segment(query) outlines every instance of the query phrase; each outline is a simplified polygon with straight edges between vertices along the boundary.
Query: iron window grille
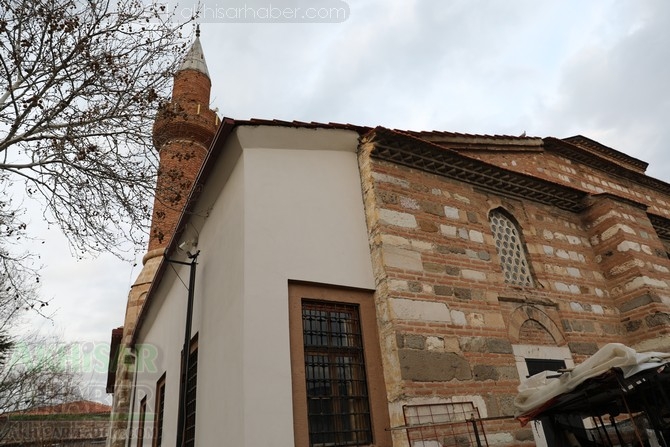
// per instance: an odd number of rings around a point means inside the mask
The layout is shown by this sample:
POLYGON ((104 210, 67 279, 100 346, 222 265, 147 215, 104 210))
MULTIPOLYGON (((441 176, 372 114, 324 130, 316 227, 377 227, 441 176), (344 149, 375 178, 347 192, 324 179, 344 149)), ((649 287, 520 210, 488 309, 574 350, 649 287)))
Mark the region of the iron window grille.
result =
POLYGON ((191 347, 189 355, 187 376, 186 379, 186 385, 185 404, 186 408, 185 417, 185 429, 184 445, 187 447, 193 447, 195 443, 196 406, 197 376, 197 372, 198 350, 197 343, 193 343, 191 347))
POLYGON ((372 443, 371 418, 358 305, 349 304, 302 300, 302 314, 309 437, 310 446, 353 445, 363 445, 372 443))

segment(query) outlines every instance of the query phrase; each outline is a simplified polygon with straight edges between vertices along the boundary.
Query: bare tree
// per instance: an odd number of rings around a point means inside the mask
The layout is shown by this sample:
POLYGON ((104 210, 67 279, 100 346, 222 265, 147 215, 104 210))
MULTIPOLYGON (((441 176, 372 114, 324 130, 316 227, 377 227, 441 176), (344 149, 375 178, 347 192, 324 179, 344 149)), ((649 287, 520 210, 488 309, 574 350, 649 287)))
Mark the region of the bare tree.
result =
POLYGON ((10 432, 13 425, 5 422, 9 419, 14 419, 24 413, 33 412, 38 408, 82 400, 80 379, 72 365, 67 362, 70 356, 71 346, 63 343, 56 339, 40 337, 34 335, 26 339, 13 340, 4 363, 0 367, 0 443, 10 432))
MULTIPOLYGON (((119 241, 124 240, 140 243, 144 240, 155 179, 156 157, 152 149, 151 128, 157 108, 166 101, 172 74, 186 45, 180 34, 183 23, 171 22, 169 13, 160 4, 141 0, 0 0, 0 186, 22 182, 26 197, 38 197, 44 206, 43 215, 48 222, 61 228, 78 254, 105 251, 118 253, 119 241)), ((29 228, 15 219, 1 220, 21 212, 24 201, 10 202, 4 195, 0 200, 0 245, 19 234, 29 235, 29 228)))
POLYGON ((38 298, 39 268, 31 254, 21 251, 22 240, 35 236, 23 217, 32 197, 39 203, 45 221, 61 228, 77 255, 106 251, 121 255, 119 248, 125 240, 137 245, 145 241, 158 159, 152 148, 151 130, 156 111, 167 101, 172 77, 187 42, 180 34, 185 22, 171 21, 170 12, 157 3, 145 0, 0 0, 0 413, 12 412, 72 396, 75 374, 58 367, 65 346, 51 342, 54 350, 27 357, 18 354, 46 344, 44 340, 34 338, 23 340, 10 337, 14 322, 27 308, 43 312, 48 303, 38 298))

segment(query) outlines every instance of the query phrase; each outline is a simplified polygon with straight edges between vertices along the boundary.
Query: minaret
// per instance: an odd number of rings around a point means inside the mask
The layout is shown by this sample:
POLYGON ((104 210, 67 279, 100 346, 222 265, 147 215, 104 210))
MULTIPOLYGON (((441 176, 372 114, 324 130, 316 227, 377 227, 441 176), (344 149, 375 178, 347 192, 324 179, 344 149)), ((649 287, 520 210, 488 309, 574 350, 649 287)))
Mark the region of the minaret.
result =
POLYGON ((200 33, 198 26, 195 40, 175 74, 171 101, 160 110, 153 127, 154 145, 159 154, 159 166, 148 250, 143 259, 143 268, 129 292, 113 391, 114 395, 111 425, 107 445, 114 447, 125 447, 132 392, 132 381, 135 359, 128 347, 136 327, 138 317, 165 250, 176 229, 178 220, 214 137, 219 120, 215 112, 209 108, 211 83, 199 37, 200 33))
POLYGON ((154 125, 153 132, 154 144, 159 153, 160 161, 150 236, 148 255, 158 249, 161 253, 169 242, 186 200, 214 137, 218 121, 216 113, 209 109, 211 83, 199 38, 198 27, 195 40, 175 76, 172 99, 159 113, 154 125))

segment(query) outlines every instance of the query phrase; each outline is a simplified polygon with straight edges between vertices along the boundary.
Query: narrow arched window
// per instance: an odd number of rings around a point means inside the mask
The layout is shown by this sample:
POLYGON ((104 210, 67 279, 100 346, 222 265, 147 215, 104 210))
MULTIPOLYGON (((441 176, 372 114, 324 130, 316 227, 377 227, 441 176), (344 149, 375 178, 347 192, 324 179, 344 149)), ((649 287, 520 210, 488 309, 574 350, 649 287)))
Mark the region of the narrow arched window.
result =
POLYGON ((533 280, 530 268, 526 256, 526 251, 517 225, 503 210, 492 210, 489 215, 489 220, 498 256, 499 256, 505 282, 511 284, 521 286, 533 286, 533 280))

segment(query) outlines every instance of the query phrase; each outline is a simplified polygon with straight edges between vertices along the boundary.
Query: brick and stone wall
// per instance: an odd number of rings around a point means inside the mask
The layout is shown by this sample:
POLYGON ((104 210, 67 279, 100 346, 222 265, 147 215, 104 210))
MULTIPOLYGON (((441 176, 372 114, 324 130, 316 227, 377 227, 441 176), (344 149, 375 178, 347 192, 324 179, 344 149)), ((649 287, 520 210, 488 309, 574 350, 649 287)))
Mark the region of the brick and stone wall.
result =
MULTIPOLYGON (((652 192, 629 181, 619 189, 622 179, 607 179, 605 174, 567 162, 560 166, 561 158, 549 153, 550 163, 544 163, 538 151, 513 159, 507 156, 506 163, 555 181, 587 189, 588 199, 578 213, 546 204, 510 197, 505 193, 372 157, 374 142, 362 143, 359 158, 370 243, 377 284, 376 300, 390 409, 392 426, 403 426, 402 405, 465 400, 474 401, 483 417, 511 416, 519 379, 518 360, 513 353, 513 345, 566 346, 574 363, 581 362, 608 342, 620 342, 635 346, 663 347, 660 341, 668 338, 670 307, 668 296, 670 262, 640 200, 652 192), (502 209, 518 223, 535 284, 527 288, 505 283, 488 218, 490 210, 502 209), (583 184, 595 183, 600 178, 598 191, 592 191, 583 184), (549 171, 560 173, 566 178, 558 178, 549 171)), ((533 445, 533 438, 512 419, 495 421, 496 440, 502 445, 533 445)), ((652 209, 670 199, 657 195, 648 201, 652 209)), ((395 432, 394 445, 405 445, 404 431, 395 432)), ((503 155, 495 155, 495 161, 501 162, 503 155)))

